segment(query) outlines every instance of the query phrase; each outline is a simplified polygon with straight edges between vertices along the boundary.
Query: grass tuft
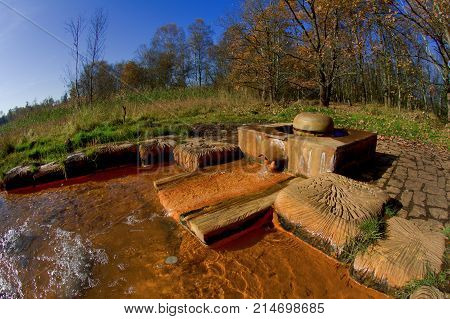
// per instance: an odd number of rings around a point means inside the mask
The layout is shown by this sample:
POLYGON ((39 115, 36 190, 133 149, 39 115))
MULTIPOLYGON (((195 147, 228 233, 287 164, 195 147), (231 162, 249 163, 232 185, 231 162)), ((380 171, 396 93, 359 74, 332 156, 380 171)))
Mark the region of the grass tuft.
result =
POLYGON ((448 270, 437 273, 428 270, 425 277, 419 280, 414 280, 410 282, 404 287, 401 290, 397 291, 395 297, 405 299, 411 296, 416 290, 422 286, 427 286, 434 287, 442 291, 448 290, 449 278, 449 274, 448 270))
POLYGON ((357 237, 349 241, 340 255, 339 258, 342 261, 349 264, 353 262, 357 254, 363 252, 367 251, 368 247, 384 237, 385 225, 384 220, 377 218, 373 217, 365 220, 361 223, 359 229, 360 231, 357 237))

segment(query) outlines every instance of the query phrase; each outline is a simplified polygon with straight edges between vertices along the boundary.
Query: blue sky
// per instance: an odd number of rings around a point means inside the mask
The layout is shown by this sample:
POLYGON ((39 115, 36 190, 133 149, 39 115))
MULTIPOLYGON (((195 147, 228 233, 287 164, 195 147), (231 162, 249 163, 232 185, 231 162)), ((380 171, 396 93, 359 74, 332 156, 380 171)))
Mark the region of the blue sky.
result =
POLYGON ((109 0, 78 0, 74 1, 60 0, 0 0, 0 111, 4 112, 16 106, 24 106, 27 101, 32 103, 35 98, 38 102, 47 97, 60 98, 65 91, 65 77, 66 71, 71 62, 69 49, 61 43, 3 5, 4 2, 66 43, 70 43, 70 38, 64 29, 65 22, 74 16, 81 14, 87 18, 98 8, 104 8, 108 16, 108 24, 105 57, 109 62, 116 62, 135 57, 137 48, 142 44, 149 42, 154 32, 159 26, 169 23, 176 23, 184 28, 197 18, 202 18, 213 27, 217 38, 222 32, 220 20, 224 15, 238 9, 239 0, 158 0, 109 0))

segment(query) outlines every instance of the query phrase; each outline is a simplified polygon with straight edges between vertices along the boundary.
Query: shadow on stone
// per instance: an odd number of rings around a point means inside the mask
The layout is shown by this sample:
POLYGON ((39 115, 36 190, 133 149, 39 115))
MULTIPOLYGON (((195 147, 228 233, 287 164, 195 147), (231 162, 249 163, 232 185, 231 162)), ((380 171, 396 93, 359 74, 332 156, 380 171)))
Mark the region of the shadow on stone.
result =
POLYGON ((343 174, 343 175, 358 181, 365 182, 372 182, 377 180, 381 178, 386 171, 392 166, 394 162, 398 157, 393 155, 382 153, 376 152, 374 159, 363 164, 359 166, 355 166, 350 170, 339 172, 343 174))

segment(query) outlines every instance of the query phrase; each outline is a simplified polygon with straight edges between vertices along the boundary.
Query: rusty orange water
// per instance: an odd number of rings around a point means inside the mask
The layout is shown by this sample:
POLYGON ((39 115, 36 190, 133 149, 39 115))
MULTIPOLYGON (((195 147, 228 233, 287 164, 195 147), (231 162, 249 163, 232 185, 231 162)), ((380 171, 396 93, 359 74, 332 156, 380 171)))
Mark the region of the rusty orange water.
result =
POLYGON ((176 173, 178 169, 171 165, 156 169, 141 170, 137 175, 135 168, 113 170, 75 181, 68 185, 19 193, 0 193, 0 298, 50 298, 54 297, 115 298, 375 298, 384 296, 358 284, 349 277, 347 269, 284 231, 271 227, 250 233, 220 249, 211 249, 203 246, 189 233, 171 218, 166 216, 158 201, 153 185, 153 180, 176 173), (176 264, 166 264, 165 259, 171 256, 177 256, 176 264))

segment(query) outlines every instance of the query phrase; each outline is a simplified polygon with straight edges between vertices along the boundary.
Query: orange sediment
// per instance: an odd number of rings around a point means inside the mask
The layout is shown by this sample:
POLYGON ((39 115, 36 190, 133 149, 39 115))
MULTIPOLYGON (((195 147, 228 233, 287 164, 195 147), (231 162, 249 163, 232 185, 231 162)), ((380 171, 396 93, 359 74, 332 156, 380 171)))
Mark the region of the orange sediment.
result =
POLYGON ((272 173, 268 171, 263 171, 264 167, 256 163, 247 163, 243 161, 238 161, 232 164, 221 165, 210 169, 203 172, 181 180, 173 185, 163 189, 158 192, 159 199, 169 215, 178 220, 181 214, 208 206, 213 205, 231 198, 242 196, 262 191, 292 177, 291 175, 283 173, 272 173))

